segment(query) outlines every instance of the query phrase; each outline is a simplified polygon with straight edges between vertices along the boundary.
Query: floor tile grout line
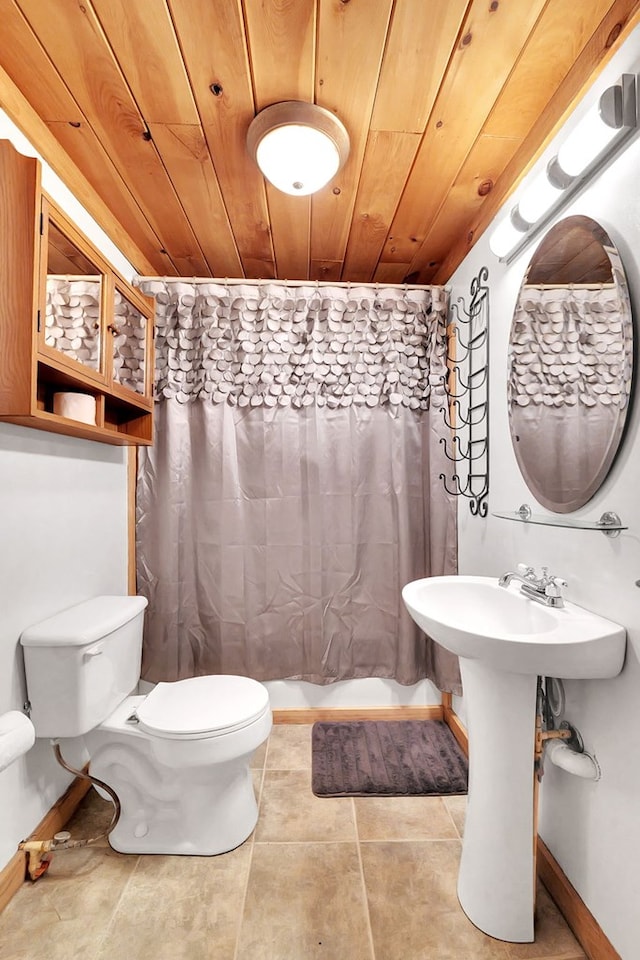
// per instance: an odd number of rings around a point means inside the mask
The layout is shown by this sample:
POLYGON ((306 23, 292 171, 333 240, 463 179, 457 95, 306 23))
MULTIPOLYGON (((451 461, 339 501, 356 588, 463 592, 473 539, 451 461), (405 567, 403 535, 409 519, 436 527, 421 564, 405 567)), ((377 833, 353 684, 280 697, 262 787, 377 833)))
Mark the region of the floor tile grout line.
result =
POLYGON ((462 840, 462 834, 459 829, 451 811, 446 801, 446 798, 443 798, 444 805, 447 811, 447 813, 453 825, 457 835, 460 840, 462 840))
MULTIPOLYGON (((121 890, 110 917, 104 928, 102 935, 98 938, 93 956, 98 957, 102 947, 114 923, 117 912, 128 888, 141 863, 142 855, 138 854, 136 857, 136 862, 121 890)), ((131 856, 124 853, 122 856, 131 856)))
POLYGON ((266 772, 266 763, 269 750, 269 739, 268 737, 261 772, 259 793, 257 801, 258 809, 258 818, 250 839, 251 846, 243 894, 241 900, 236 925, 236 937, 233 958, 237 960, 240 945, 241 933, 245 910, 255 847, 255 834, 260 817, 260 813, 266 772))
POLYGON ((461 843, 460 837, 455 836, 446 838, 405 838, 401 839, 380 837, 375 839, 371 838, 358 841, 343 837, 344 838, 326 840, 309 838, 297 840, 263 840, 255 839, 254 844, 261 846, 276 845, 293 846, 313 844, 320 845, 327 845, 343 843, 351 843, 358 842, 362 844, 442 844, 451 843, 459 846, 461 843))
MULTIPOLYGON (((266 770, 266 750, 262 765, 260 769, 259 787, 258 800, 257 798, 258 806, 259 812, 262 801, 262 796, 265 782, 266 770)), ((254 770, 258 768, 252 768, 254 770)))
POLYGON ((233 957, 237 960, 239 953, 241 935, 248 893, 248 890, 253 862, 255 846, 255 840, 252 834, 250 841, 251 845, 245 883, 236 925, 236 939, 233 957))
POLYGON ((356 841, 356 847, 360 873, 366 918, 367 929, 371 956, 372 960, 376 960, 375 950, 369 905, 368 895, 362 857, 361 844, 358 826, 355 798, 351 797, 352 811, 356 841))
POLYGON ((263 771, 266 770, 269 753, 269 749, 270 745, 271 735, 273 731, 273 725, 272 725, 270 733, 266 743, 265 751, 265 755, 263 759, 263 771))
POLYGON ((362 844, 432 844, 453 843, 460 846, 461 840, 457 835, 452 837, 439 837, 431 838, 425 837, 393 838, 380 837, 364 839, 359 842, 362 844))
POLYGON ((281 765, 276 767, 271 767, 265 766, 265 771, 272 772, 310 772, 311 768, 307 766, 290 767, 281 765))

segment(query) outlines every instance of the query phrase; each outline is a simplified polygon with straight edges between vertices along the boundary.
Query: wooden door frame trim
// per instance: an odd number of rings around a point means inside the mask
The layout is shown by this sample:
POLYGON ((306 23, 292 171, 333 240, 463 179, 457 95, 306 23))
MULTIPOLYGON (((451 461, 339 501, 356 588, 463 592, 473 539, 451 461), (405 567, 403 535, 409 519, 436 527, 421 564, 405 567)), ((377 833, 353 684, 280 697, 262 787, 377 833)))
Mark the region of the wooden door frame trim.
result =
POLYGON ((129 595, 136 595, 137 591, 136 560, 136 499, 137 477, 138 451, 137 446, 128 446, 127 451, 127 585, 129 595))
POLYGON ((443 692, 441 695, 442 699, 443 719, 450 729, 461 748, 468 757, 468 738, 466 730, 453 708, 453 698, 451 693, 443 692))

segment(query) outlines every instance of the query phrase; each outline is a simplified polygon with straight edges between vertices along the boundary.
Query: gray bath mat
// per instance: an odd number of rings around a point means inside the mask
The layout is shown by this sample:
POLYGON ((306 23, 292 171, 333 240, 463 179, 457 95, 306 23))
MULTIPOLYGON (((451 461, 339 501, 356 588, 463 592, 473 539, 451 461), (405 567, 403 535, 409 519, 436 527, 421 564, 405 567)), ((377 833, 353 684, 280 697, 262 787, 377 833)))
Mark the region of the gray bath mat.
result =
POLYGON ((443 795, 463 794, 467 792, 467 760, 445 722, 433 720, 315 722, 312 731, 312 791, 317 797, 443 795))

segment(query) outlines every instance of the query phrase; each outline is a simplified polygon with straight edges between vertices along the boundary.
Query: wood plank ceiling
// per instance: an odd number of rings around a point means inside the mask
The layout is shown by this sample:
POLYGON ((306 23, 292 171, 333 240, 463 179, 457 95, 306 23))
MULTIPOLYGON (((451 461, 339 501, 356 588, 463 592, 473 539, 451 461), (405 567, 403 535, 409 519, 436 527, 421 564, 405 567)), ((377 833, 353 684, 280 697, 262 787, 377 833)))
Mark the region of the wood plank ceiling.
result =
POLYGON ((108 207, 146 262, 160 275, 402 282, 445 282, 589 82, 639 19, 639 0, 0 0, 0 64, 108 207), (250 120, 264 106, 286 99, 314 101, 339 115, 352 138, 350 158, 331 184, 311 198, 285 196, 265 182, 246 153, 245 139, 250 120))

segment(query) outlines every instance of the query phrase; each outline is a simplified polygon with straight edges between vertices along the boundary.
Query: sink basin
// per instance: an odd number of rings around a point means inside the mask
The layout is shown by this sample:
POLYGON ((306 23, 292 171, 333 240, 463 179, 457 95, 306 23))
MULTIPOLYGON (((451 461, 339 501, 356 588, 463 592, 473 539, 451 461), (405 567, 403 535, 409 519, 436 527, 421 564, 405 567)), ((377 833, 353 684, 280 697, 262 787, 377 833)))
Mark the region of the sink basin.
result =
POLYGON ((534 793, 534 760, 537 675, 579 679, 615 677, 623 667, 626 636, 624 628, 569 602, 562 608, 548 607, 521 594, 516 580, 507 587, 499 587, 497 579, 466 576, 424 578, 405 585, 401 596, 412 618, 428 635, 459 657, 469 741, 469 786, 464 838, 458 878, 458 897, 464 912, 479 929, 498 939, 513 942, 531 942, 534 938, 535 874, 534 843, 536 824, 534 793))
POLYGON ((507 587, 500 587, 496 578, 465 576, 446 576, 417 580, 405 586, 402 593, 404 603, 415 622, 429 635, 447 649, 461 657, 481 660, 504 671, 576 679, 615 677, 622 670, 627 634, 623 627, 570 602, 559 608, 547 607, 520 594, 520 583, 514 581, 507 587))

